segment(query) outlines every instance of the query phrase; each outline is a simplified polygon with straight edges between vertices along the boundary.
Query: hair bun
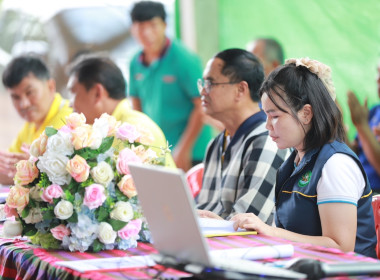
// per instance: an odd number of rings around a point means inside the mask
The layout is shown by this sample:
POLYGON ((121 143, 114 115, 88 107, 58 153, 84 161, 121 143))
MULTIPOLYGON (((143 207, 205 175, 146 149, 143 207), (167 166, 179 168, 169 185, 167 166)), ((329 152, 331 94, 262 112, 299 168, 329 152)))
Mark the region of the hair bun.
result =
POLYGON ((297 66, 295 67, 301 66, 305 67, 311 72, 317 75, 321 81, 322 81, 329 93, 332 99, 335 101, 336 97, 335 90, 335 88, 332 81, 331 74, 331 68, 328 66, 316 60, 313 60, 308 57, 304 57, 306 58, 295 58, 287 59, 284 64, 294 64, 297 66))

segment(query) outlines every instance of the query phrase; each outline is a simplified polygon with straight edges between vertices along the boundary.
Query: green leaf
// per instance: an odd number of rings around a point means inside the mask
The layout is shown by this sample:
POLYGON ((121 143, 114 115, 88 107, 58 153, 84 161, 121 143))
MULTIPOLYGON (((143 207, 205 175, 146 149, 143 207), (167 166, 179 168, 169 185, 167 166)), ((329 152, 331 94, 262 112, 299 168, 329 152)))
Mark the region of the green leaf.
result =
POLYGON ((127 202, 129 200, 128 197, 127 197, 117 188, 115 188, 115 190, 117 201, 123 201, 127 202))
POLYGON ((40 188, 45 188, 51 185, 51 183, 46 173, 40 173, 40 178, 38 184, 37 182, 37 186, 42 187, 40 188))
POLYGON ((109 223, 112 227, 114 231, 117 231, 121 229, 128 224, 128 222, 124 222, 119 220, 111 219, 108 220, 109 223))
POLYGON ((108 216, 108 212, 107 208, 106 208, 102 206, 98 208, 97 220, 100 222, 105 221, 108 216))
POLYGON ((66 220, 69 222, 73 223, 77 223, 78 221, 78 216, 76 212, 73 212, 72 216, 68 219, 66 220))
POLYGON ((102 250, 103 246, 103 244, 97 239, 92 243, 93 251, 96 252, 100 252, 98 251, 102 250))
POLYGON ((30 209, 29 207, 25 207, 22 212, 21 217, 24 219, 29 215, 30 209))
POLYGON ((37 233, 37 229, 36 228, 32 228, 30 229, 26 231, 25 230, 23 235, 26 236, 32 236, 36 234, 37 233))
POLYGON ((99 148, 98 149, 99 154, 102 153, 104 153, 109 150, 109 149, 112 145, 114 140, 114 137, 112 136, 108 137, 106 137, 103 139, 101 144, 99 148))
POLYGON ((51 233, 45 233, 37 232, 36 234, 30 237, 31 242, 34 244, 41 245, 42 248, 47 249, 59 249, 61 248, 60 243, 60 241, 54 238, 51 233))
POLYGON ((48 210, 43 213, 43 220, 53 220, 51 219, 55 218, 54 210, 53 209, 49 210, 51 209, 48 210))
POLYGON ((80 149, 75 151, 73 157, 76 154, 80 156, 86 160, 97 157, 98 153, 96 150, 92 150, 91 148, 87 147, 80 149))
POLYGON ((23 235, 28 236, 32 236, 36 234, 37 233, 37 229, 35 228, 34 224, 29 224, 23 223, 23 231, 22 229, 23 235))
POLYGON ((54 135, 57 134, 58 130, 53 127, 46 127, 45 130, 45 134, 49 137, 54 135))
POLYGON ((83 188, 91 185, 95 183, 93 179, 92 179, 90 176, 87 180, 81 183, 81 187, 83 187, 83 188))
POLYGON ((66 200, 72 203, 74 203, 75 198, 70 191, 71 190, 67 190, 67 188, 64 192, 65 194, 66 200))

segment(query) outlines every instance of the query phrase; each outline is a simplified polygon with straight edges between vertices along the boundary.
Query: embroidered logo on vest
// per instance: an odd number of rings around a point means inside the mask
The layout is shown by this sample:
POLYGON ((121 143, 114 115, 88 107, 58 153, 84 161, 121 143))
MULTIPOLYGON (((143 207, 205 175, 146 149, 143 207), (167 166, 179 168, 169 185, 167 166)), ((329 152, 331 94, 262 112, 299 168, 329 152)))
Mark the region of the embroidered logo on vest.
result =
POLYGON ((310 171, 306 172, 303 176, 302 174, 301 180, 299 180, 298 185, 299 187, 303 187, 307 186, 311 179, 312 172, 310 171))

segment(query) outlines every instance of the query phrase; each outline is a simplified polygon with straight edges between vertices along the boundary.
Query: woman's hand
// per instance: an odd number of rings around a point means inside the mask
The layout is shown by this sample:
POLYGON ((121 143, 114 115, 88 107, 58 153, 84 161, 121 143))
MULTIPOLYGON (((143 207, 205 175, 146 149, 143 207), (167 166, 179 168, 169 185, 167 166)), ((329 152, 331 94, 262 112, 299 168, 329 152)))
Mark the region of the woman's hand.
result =
POLYGON ((275 228, 266 224, 262 221, 257 216, 252 213, 241 213, 234 216, 229 220, 234 221, 234 228, 236 231, 239 227, 240 228, 248 230, 254 230, 258 232, 256 233, 264 234, 270 236, 274 236, 275 234, 275 228))
POLYGON ((197 210, 198 214, 199 217, 202 218, 211 218, 216 219, 223 220, 223 218, 216 214, 210 211, 206 210, 197 210))

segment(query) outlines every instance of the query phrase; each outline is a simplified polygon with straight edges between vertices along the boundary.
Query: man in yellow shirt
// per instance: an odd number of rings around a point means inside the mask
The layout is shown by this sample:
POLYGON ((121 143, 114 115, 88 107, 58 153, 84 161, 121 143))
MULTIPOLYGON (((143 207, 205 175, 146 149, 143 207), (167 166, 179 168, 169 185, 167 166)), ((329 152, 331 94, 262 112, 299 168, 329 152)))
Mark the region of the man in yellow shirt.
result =
MULTIPOLYGON (((120 69, 107 57, 90 55, 85 57, 79 58, 70 69, 70 75, 68 85, 68 90, 75 95, 73 107, 76 112, 84 114, 88 123, 91 124, 104 113, 114 116, 117 120, 135 125, 141 130, 145 131, 153 137, 151 145, 156 148, 156 152, 160 151, 159 147, 166 147, 167 143, 166 139, 162 131, 155 122, 143 113, 132 109, 125 95, 126 89, 126 82, 120 69)), ((165 165, 174 167, 175 164, 171 154, 167 152, 165 165)))
POLYGON ((7 91, 10 93, 12 102, 18 113, 26 122, 8 151, 0 151, 0 184, 9 185, 13 183, 13 177, 15 173, 15 165, 19 160, 29 158, 28 149, 30 145, 44 130, 48 126, 59 128, 64 125, 65 116, 69 115, 73 111, 69 106, 69 101, 62 98, 60 94, 56 92, 55 81, 51 77, 49 71, 44 63, 39 58, 29 55, 14 58, 7 66, 3 73, 2 81, 7 91))

